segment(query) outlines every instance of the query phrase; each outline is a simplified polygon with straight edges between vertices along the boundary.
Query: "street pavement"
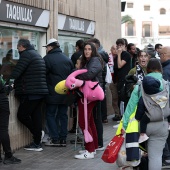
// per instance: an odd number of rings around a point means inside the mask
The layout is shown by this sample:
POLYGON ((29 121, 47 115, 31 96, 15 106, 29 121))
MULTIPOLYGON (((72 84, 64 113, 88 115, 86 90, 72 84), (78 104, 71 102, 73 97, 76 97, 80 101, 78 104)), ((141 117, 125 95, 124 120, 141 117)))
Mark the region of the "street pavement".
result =
MULTIPOLYGON (((51 147, 42 145, 44 150, 42 152, 26 151, 22 148, 18 150, 13 155, 22 160, 22 164, 12 165, 5 165, 1 163, 0 164, 0 170, 117 170, 118 168, 116 164, 111 164, 103 162, 101 158, 103 151, 97 151, 97 154, 96 154, 94 159, 82 160, 80 160, 74 159, 74 155, 79 153, 77 152, 82 149, 81 145, 79 143, 76 148, 75 148, 74 144, 70 144, 70 140, 75 138, 75 134, 68 134, 67 145, 67 147, 51 147)), ((109 118, 109 123, 107 124, 103 124, 104 128, 104 145, 107 146, 107 145, 113 137, 115 133, 116 129, 113 129, 113 125, 117 124, 117 122, 113 122, 111 118, 113 117, 111 115, 109 118)))

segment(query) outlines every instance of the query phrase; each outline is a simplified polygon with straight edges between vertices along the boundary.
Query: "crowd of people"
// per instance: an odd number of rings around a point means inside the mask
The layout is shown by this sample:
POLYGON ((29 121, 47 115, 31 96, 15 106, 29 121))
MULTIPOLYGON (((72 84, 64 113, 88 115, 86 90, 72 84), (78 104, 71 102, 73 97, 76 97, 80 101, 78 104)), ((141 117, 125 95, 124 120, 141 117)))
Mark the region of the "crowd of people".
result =
POLYGON ((51 137, 46 141, 45 146, 66 147, 67 143, 68 125, 68 109, 72 109, 73 115, 73 125, 69 132, 76 133, 76 127, 77 119, 83 133, 85 129, 84 110, 84 104, 80 95, 77 100, 68 104, 68 94, 59 94, 55 92, 55 85, 65 79, 73 72, 78 69, 87 69, 87 72, 77 76, 76 78, 85 81, 97 81, 102 88, 105 95, 103 101, 92 101, 87 104, 88 124, 88 130, 93 139, 91 142, 84 143, 86 149, 79 151, 79 155, 73 156, 77 159, 90 159, 94 158, 97 150, 104 150, 103 137, 103 123, 108 123, 107 115, 106 94, 106 86, 107 66, 109 66, 109 73, 112 77, 112 81, 109 85, 112 97, 112 104, 115 116, 111 120, 118 121, 122 120, 122 133, 126 132, 132 113, 136 113, 135 117, 140 123, 140 127, 141 131, 138 131, 139 144, 147 140, 148 170, 160 170, 163 165, 170 165, 170 154, 169 150, 170 144, 170 139, 168 130, 169 114, 166 109, 164 116, 155 121, 145 113, 149 112, 144 101, 144 94, 152 95, 160 92, 164 90, 164 85, 163 80, 170 80, 170 47, 166 46, 164 47, 160 44, 156 44, 154 49, 145 49, 141 50, 132 43, 128 43, 126 39, 122 38, 117 39, 115 43, 111 47, 109 55, 103 48, 99 40, 94 37, 86 41, 80 40, 76 41, 76 51, 70 59, 64 54, 60 48, 60 43, 52 37, 45 46, 47 54, 42 58, 32 46, 29 40, 24 39, 20 39, 17 46, 20 57, 18 61, 5 79, 1 76, 0 87, 0 118, 0 142, 6 155, 3 161, 0 156, 0 162, 4 161, 4 164, 16 164, 21 162, 21 160, 13 156, 10 146, 8 127, 10 110, 7 95, 11 90, 15 89, 15 95, 18 99, 20 103, 18 108, 17 117, 20 122, 29 129, 33 137, 32 143, 24 147, 25 150, 38 151, 43 151, 42 140, 44 136, 44 131, 42 124, 42 106, 45 102, 45 132, 51 137), (120 108, 123 102, 123 113, 120 108), (8 83, 14 79, 14 84, 8 83))

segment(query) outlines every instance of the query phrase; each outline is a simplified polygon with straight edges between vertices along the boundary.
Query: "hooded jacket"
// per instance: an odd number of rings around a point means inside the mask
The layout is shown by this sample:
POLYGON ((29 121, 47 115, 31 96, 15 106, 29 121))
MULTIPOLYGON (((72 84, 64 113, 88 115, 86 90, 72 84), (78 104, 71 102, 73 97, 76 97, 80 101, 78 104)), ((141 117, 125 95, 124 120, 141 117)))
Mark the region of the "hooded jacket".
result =
POLYGON ((73 67, 74 69, 72 61, 67 56, 63 54, 60 48, 56 48, 51 50, 50 50, 46 56, 45 55, 44 59, 46 66, 46 70, 47 82, 49 93, 46 98, 46 102, 50 104, 64 104, 65 98, 66 100, 67 95, 63 95, 56 93, 54 87, 55 89, 56 83, 57 85, 60 81, 65 80, 72 71, 73 67))

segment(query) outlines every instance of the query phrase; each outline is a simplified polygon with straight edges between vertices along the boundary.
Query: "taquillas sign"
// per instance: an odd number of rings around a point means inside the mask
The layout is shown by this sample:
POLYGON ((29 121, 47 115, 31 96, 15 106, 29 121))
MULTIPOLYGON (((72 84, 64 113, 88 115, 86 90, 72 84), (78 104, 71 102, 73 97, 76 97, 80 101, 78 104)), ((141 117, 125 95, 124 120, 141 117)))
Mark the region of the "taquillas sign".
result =
POLYGON ((37 26, 42 27, 48 27, 49 21, 49 12, 48 10, 44 10, 37 8, 20 4, 7 1, 3 0, 0 0, 0 12, 1 10, 0 20, 3 21, 12 22, 22 24, 37 26))

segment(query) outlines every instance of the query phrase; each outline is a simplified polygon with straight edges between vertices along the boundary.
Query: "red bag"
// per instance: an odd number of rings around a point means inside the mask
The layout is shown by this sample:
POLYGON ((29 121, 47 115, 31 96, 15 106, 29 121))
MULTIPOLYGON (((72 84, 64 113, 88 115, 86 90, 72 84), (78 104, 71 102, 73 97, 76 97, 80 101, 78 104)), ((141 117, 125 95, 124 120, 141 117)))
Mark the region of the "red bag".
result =
POLYGON ((107 146, 107 147, 104 152, 102 156, 102 160, 107 163, 113 163, 117 160, 118 154, 119 151, 124 141, 124 137, 121 135, 117 136, 114 136, 113 138, 107 146))

